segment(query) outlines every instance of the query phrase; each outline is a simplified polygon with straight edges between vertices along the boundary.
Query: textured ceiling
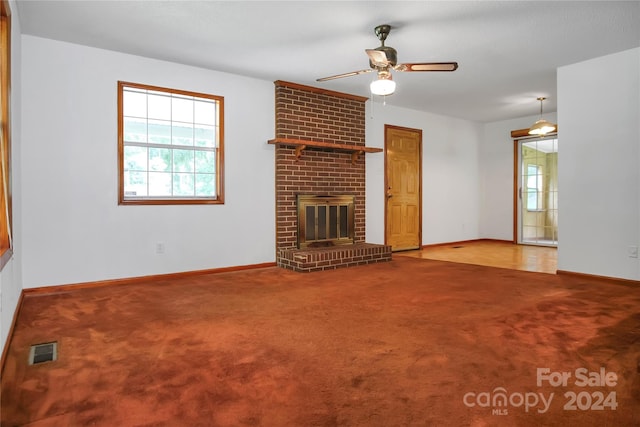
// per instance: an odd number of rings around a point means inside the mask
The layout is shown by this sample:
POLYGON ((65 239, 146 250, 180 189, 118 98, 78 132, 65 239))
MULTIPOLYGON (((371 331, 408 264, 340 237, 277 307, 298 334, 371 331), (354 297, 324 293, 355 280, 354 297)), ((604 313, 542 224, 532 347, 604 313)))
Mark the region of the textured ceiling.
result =
POLYGON ((556 111, 556 68, 640 46, 640 1, 586 1, 427 1, 415 2, 393 1, 322 1, 256 1, 48 1, 18 0, 18 13, 22 33, 176 62, 273 81, 284 80, 369 97, 368 86, 375 73, 318 83, 316 78, 368 68, 368 58, 363 50, 380 45, 372 29, 378 24, 390 24, 393 29, 385 44, 397 49, 399 62, 458 61, 459 69, 452 73, 393 73, 399 89, 386 99, 387 104, 482 122, 496 121, 537 114, 539 110, 538 96, 547 96, 545 112, 556 111))

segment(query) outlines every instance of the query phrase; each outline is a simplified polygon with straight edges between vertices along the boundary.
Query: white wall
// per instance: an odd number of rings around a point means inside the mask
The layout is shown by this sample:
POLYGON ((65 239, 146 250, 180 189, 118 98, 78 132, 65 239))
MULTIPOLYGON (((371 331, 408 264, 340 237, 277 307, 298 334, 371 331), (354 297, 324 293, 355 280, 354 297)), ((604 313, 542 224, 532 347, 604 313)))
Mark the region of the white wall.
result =
POLYGON ((273 146, 267 144, 274 131, 274 84, 270 82, 24 35, 22 41, 22 103, 23 133, 22 143, 23 255, 24 288, 65 284, 271 262, 275 260, 275 234, 274 157, 273 146), (225 205, 119 206, 117 202, 117 80, 223 95, 225 99, 225 205), (165 244, 165 254, 155 254, 156 243, 165 244))
MULTIPOLYGON (((275 220, 273 147, 265 143, 274 132, 274 83, 18 34, 19 26, 15 18, 13 29, 13 118, 14 257, 0 274, 1 306, 1 338, 4 345, 22 286, 26 288, 270 262, 274 262, 275 220), (116 82, 120 80, 217 94, 225 97, 225 206, 117 206, 117 146, 116 82), (165 243, 166 253, 158 256, 154 249, 157 242, 165 243)), ((559 269, 639 280, 639 260, 627 257, 627 246, 640 244, 639 105, 640 51, 636 49, 562 68, 558 75, 560 143, 560 234, 559 269), (597 119, 610 125, 583 128, 597 119)), ((509 131, 529 126, 537 116, 482 125, 464 120, 377 104, 372 112, 368 103, 366 122, 366 145, 384 148, 384 124, 423 129, 423 245, 480 238, 512 239, 512 146, 509 131)), ((367 242, 384 243, 384 154, 367 154, 367 242)), ((544 116, 556 121, 554 113, 544 116)))
MULTIPOLYGON (((482 126, 474 122, 381 104, 377 99, 371 111, 371 101, 367 101, 366 124, 366 146, 384 148, 384 125, 386 124, 422 130, 422 198, 423 204, 422 245, 475 239, 479 237, 479 225, 478 206, 480 198, 478 180, 478 150, 482 126)), ((384 208, 385 204, 384 171, 384 153, 366 154, 366 241, 372 243, 384 244, 384 208)))
POLYGON ((561 139, 559 145, 559 236, 558 269, 576 272, 636 280, 640 279, 639 259, 628 256, 628 246, 638 246, 640 242, 640 129, 638 125, 640 118, 640 47, 622 52, 559 68, 558 73, 558 117, 561 139))
MULTIPOLYGON (((484 132, 479 154, 480 160, 480 191, 481 197, 479 210, 480 220, 480 237, 484 238, 513 241, 513 166, 514 144, 510 134, 511 131, 530 127, 534 122, 540 118, 540 114, 520 118, 484 124, 484 132)), ((555 112, 542 114, 546 120, 556 123, 557 117, 555 112)), ((560 188, 560 198, 563 192, 560 188)))
POLYGON ((11 71, 12 86, 11 101, 12 168, 11 173, 12 188, 13 238, 13 256, 0 272, 0 354, 4 349, 22 289, 21 264, 21 242, 22 238, 21 227, 21 179, 20 175, 21 169, 21 110, 20 106, 21 92, 21 44, 20 27, 15 0, 8 3, 12 12, 11 23, 11 50, 12 54, 11 71))

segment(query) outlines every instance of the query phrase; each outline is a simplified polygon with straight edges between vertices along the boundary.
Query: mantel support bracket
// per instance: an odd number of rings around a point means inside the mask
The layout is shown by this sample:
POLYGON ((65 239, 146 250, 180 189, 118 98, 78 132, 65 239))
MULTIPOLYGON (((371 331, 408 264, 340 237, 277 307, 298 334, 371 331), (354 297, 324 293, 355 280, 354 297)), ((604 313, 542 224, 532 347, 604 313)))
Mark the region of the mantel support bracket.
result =
POLYGON ((295 148, 295 153, 296 161, 298 161, 300 159, 302 152, 306 147, 306 145, 297 145, 295 148))
POLYGON ((351 154, 351 161, 352 165, 355 165, 360 155, 364 153, 364 151, 353 151, 351 154))

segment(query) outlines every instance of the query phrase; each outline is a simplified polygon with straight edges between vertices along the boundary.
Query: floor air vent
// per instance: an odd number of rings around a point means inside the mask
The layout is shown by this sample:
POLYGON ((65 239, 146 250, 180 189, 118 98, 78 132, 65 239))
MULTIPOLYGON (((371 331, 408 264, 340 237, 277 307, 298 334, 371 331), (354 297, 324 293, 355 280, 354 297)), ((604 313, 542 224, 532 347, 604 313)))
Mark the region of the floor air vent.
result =
POLYGON ((38 364, 57 360, 57 342, 49 342, 51 343, 46 343, 34 345, 31 346, 30 350, 29 361, 29 365, 38 364))

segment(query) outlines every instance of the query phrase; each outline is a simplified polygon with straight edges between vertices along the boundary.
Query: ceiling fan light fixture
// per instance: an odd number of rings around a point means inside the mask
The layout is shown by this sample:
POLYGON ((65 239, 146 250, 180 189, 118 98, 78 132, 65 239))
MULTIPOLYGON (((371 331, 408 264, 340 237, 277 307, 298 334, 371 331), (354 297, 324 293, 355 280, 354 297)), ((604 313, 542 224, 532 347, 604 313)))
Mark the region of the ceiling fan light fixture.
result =
POLYGON ((375 95, 384 96, 393 94, 396 88, 396 83, 392 79, 390 72, 380 72, 378 75, 378 79, 371 82, 370 87, 371 93, 375 95))
POLYGON ((556 129, 555 125, 543 119, 539 119, 541 120, 536 121, 534 125, 530 128, 528 133, 531 135, 545 135, 548 133, 552 132, 556 129))
POLYGON ((546 135, 548 133, 552 132, 556 130, 557 126, 547 121, 542 118, 542 104, 546 97, 540 97, 536 99, 540 102, 540 119, 535 122, 530 128, 528 132, 529 135, 542 136, 546 135))

